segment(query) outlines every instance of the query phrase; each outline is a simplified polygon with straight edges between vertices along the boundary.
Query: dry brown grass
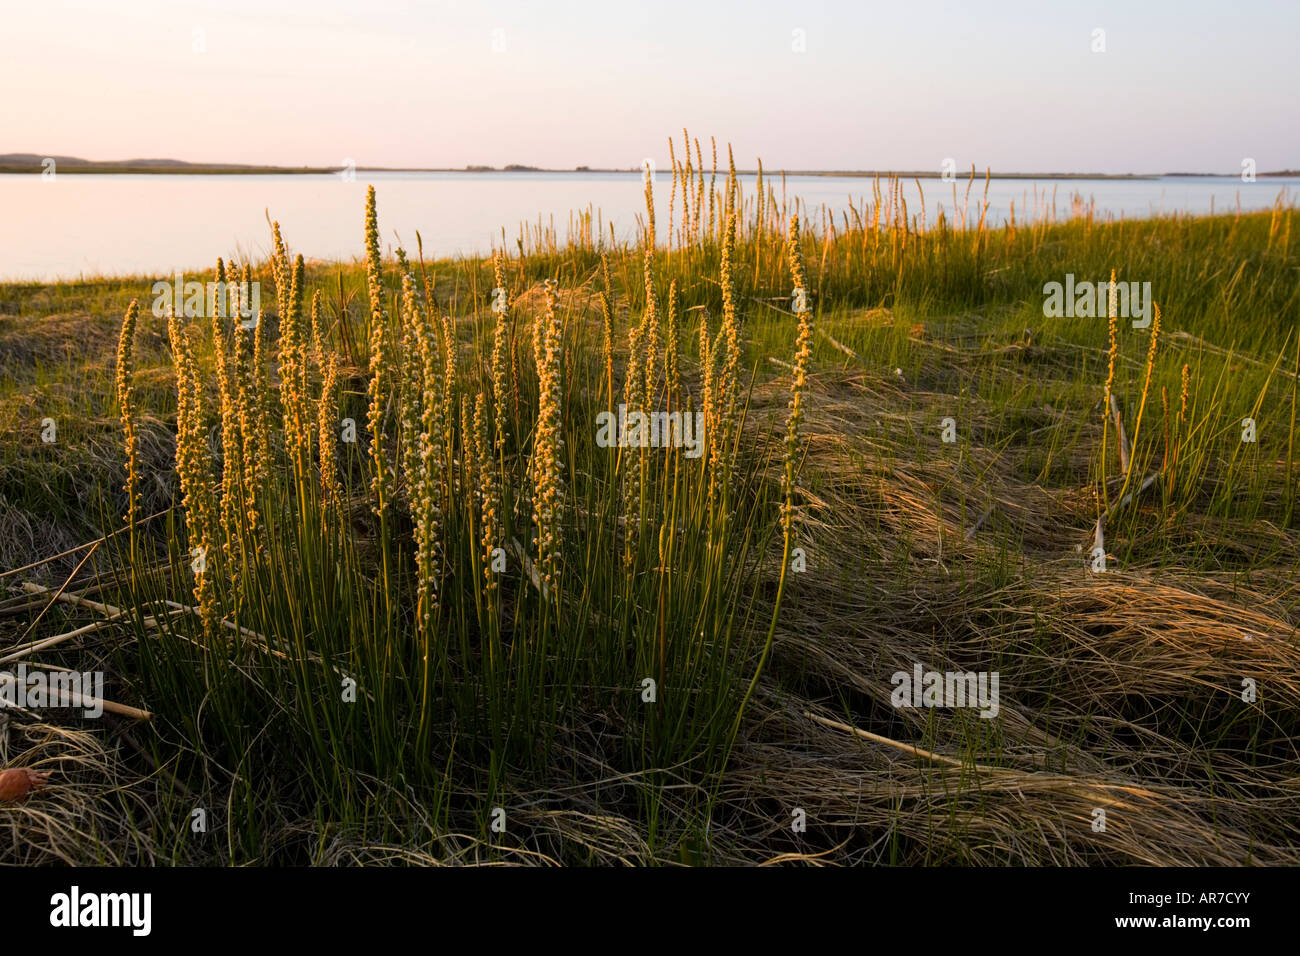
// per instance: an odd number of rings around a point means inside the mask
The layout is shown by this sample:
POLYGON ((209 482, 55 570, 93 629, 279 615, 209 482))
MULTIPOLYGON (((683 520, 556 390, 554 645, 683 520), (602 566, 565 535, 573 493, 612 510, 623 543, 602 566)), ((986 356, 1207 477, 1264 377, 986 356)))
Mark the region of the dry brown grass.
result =
POLYGON ((6 865, 153 865, 160 856, 152 835, 156 822, 156 780, 131 771, 119 740, 101 726, 92 731, 39 721, 19 711, 0 710, 0 767, 25 767, 50 774, 49 785, 20 804, 0 804, 0 858, 6 865))

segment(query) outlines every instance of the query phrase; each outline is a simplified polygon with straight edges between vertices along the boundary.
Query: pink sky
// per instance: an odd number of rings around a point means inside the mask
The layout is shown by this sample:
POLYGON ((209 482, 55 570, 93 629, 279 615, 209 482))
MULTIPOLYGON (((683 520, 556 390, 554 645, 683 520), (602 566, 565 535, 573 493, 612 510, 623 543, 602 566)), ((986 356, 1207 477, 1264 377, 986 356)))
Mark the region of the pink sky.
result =
POLYGON ((335 165, 350 157, 363 165, 461 167, 467 164, 632 167, 648 154, 666 162, 665 138, 687 125, 693 134, 733 141, 742 167, 761 155, 768 167, 933 169, 945 159, 1006 171, 1239 172, 1243 157, 1255 158, 1260 170, 1300 167, 1299 60, 1292 47, 1300 31, 1300 3, 1274 2, 1241 7, 1205 2, 851 2, 659 2, 652 4, 573 2, 248 2, 81 2, 44 0, 6 8, 0 40, 0 151, 72 155, 95 159, 164 157, 216 162, 335 165), (1105 52, 1092 52, 1098 28, 1105 30, 1105 52))

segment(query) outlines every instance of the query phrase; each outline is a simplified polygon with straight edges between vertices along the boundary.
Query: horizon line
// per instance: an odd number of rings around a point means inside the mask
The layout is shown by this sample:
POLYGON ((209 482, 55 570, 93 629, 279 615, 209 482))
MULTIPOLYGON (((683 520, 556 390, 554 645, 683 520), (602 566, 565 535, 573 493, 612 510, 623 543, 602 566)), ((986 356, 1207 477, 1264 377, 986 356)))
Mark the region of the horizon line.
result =
MULTIPOLYGON (((47 159, 55 164, 55 171, 89 174, 140 173, 175 174, 335 174, 350 170, 355 172, 560 173, 644 173, 644 167, 594 167, 585 165, 557 168, 512 163, 499 167, 472 163, 461 167, 434 167, 366 165, 288 166, 276 164, 198 162, 166 158, 136 158, 120 160, 88 160, 80 157, 30 153, 0 153, 0 173, 43 173, 47 159), (59 171, 60 164, 71 168, 59 171)), ((1053 172, 992 171, 990 167, 979 168, 973 165, 957 173, 950 173, 952 182, 981 178, 1000 179, 1056 179, 1149 180, 1170 177, 1240 178, 1241 172, 1170 171, 1149 173, 1053 172)), ((879 169, 817 169, 765 168, 761 171, 768 176, 886 177, 944 179, 943 170, 879 169)), ((1255 177, 1277 177, 1300 176, 1300 170, 1282 169, 1256 172, 1255 177)), ((738 176, 757 176, 759 169, 737 169, 738 176)))

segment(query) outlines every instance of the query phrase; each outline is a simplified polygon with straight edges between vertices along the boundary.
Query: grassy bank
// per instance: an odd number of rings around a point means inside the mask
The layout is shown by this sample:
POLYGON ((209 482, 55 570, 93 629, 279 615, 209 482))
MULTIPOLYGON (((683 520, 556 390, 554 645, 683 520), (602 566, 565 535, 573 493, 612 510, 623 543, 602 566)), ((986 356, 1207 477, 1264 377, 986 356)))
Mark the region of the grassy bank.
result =
POLYGON ((52 771, 50 788, 0 812, 8 862, 309 863, 387 862, 748 863, 782 859, 845 863, 1297 863, 1300 808, 1294 789, 1300 692, 1296 272, 1291 208, 1252 215, 986 226, 976 209, 965 224, 915 222, 888 183, 837 222, 694 171, 674 179, 671 222, 644 222, 640 244, 614 245, 584 221, 574 235, 521 234, 501 258, 423 262, 417 248, 381 255, 376 222, 357 213, 366 255, 348 265, 300 260, 278 236, 271 260, 235 265, 261 284, 264 314, 254 330, 226 317, 155 317, 151 277, 0 287, 0 573, 0 662, 107 672, 107 698, 151 713, 81 721, 69 709, 11 714, 0 763, 52 771), (1151 285, 1159 324, 1044 316, 1044 283, 1111 277, 1151 285), (999 673, 999 711, 891 706, 895 673, 924 670, 999 673), (599 415, 619 408, 703 416, 701 447, 605 447, 599 415))

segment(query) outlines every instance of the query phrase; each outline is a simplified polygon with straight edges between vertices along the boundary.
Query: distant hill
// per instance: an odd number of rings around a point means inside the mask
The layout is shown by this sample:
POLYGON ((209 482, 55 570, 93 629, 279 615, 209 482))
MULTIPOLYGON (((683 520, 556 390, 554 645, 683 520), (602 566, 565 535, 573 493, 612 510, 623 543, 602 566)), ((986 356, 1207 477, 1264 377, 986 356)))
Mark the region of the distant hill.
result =
POLYGON ((55 160, 57 166, 111 166, 122 167, 137 166, 160 167, 166 166, 187 167, 198 165, 214 168, 247 168, 238 164, 195 164, 179 160, 163 158, 142 158, 112 161, 93 161, 78 157, 64 156, 48 156, 31 153, 0 154, 0 165, 34 165, 39 167, 47 158, 55 160))
POLYGON ((69 156, 50 156, 31 153, 0 154, 0 172, 19 173, 23 172, 38 173, 43 172, 45 159, 54 159, 56 173, 114 173, 129 172, 170 173, 315 173, 336 171, 337 167, 288 167, 214 163, 197 163, 165 158, 141 158, 111 161, 98 161, 69 156))

